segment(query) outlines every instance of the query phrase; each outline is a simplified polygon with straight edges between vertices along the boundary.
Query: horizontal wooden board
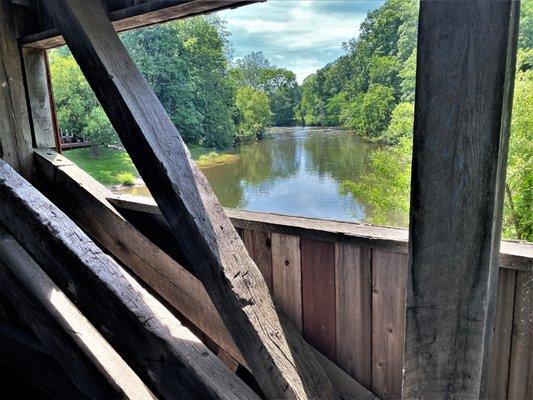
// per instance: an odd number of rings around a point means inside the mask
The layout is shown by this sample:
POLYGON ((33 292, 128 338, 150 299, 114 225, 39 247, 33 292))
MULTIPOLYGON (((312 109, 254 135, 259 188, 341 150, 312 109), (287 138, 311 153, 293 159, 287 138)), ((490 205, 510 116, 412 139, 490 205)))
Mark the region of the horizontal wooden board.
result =
MULTIPOLYGON (((339 242, 350 242, 362 247, 381 249, 394 252, 407 253, 408 231, 403 229, 379 227, 354 223, 281 215, 273 213, 266 213, 240 210, 225 208, 226 212, 232 221, 235 227, 246 229, 266 231, 303 237, 312 239, 339 242)), ((501 267, 511 269, 533 271, 533 243, 503 240, 501 244, 501 253, 500 257, 501 267)), ((119 208, 128 209, 154 214, 161 214, 154 200, 149 197, 126 195, 111 195, 108 199, 110 203, 119 208)))

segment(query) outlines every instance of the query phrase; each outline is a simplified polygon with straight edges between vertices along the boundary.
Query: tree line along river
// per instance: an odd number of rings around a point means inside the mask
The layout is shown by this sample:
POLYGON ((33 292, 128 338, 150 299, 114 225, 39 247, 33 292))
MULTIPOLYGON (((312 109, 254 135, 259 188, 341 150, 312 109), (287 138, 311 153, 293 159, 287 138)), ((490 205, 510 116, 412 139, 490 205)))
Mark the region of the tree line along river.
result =
MULTIPOLYGON (((336 220, 369 223, 375 222, 376 213, 380 214, 380 224, 389 226, 406 227, 408 219, 407 213, 393 209, 388 210, 378 209, 365 198, 355 196, 342 190, 342 183, 348 181, 357 182, 374 167, 371 162, 374 153, 383 147, 376 144, 363 142, 351 132, 332 128, 293 127, 276 129, 273 135, 264 140, 238 146, 235 150, 236 158, 234 162, 201 168, 223 206, 248 210, 336 220)), ((120 193, 150 195, 145 185, 124 189, 120 193)), ((387 187, 375 187, 386 196, 387 187)))

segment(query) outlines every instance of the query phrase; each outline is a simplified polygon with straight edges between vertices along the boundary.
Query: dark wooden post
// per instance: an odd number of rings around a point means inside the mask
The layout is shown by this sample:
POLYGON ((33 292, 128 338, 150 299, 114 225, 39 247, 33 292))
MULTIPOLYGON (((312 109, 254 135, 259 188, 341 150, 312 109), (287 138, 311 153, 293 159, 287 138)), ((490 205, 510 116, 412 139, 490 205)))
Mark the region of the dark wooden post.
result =
POLYGON ((505 179, 516 50, 519 2, 510 0, 494 1, 435 1, 425 0, 421 2, 418 41, 418 57, 410 225, 410 252, 408 281, 406 343, 404 366, 403 399, 485 398, 485 378, 489 358, 495 301, 502 213, 502 195, 505 179))
POLYGON ((24 89, 22 70, 17 42, 15 25, 12 5, 10 0, 0 0, 0 157, 6 161, 16 170, 27 178, 31 177, 31 135, 24 89))
POLYGON ((300 336, 283 327, 275 309, 266 284, 259 270, 249 256, 245 247, 205 178, 192 159, 181 137, 153 91, 131 60, 99 2, 79 0, 45 0, 44 2, 77 61, 168 222, 176 241, 201 280, 234 340, 265 394, 271 398, 331 398, 333 394, 331 384, 313 355, 308 349, 300 336))

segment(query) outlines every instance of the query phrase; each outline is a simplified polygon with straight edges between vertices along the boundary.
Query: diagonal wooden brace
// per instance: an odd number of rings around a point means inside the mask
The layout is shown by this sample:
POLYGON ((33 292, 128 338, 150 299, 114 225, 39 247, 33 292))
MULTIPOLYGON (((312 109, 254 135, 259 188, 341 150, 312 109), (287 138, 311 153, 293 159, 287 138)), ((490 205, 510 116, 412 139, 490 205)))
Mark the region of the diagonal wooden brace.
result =
POLYGON ((205 178, 192 160, 185 144, 153 91, 131 60, 99 2, 78 0, 45 0, 44 3, 103 107, 170 226, 176 241, 205 287, 228 329, 265 394, 270 398, 333 398, 332 386, 313 355, 306 347, 300 335, 283 328, 264 280, 205 178))

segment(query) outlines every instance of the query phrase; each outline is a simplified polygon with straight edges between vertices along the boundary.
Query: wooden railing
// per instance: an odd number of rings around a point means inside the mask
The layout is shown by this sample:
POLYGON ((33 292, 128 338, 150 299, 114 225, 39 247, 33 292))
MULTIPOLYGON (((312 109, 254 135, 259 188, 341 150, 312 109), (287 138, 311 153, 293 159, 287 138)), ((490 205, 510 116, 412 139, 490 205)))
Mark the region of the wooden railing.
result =
MULTIPOLYGON (((404 325, 407 267, 407 231, 348 223, 227 209, 227 213, 240 233, 249 252, 262 272, 277 304, 295 323, 309 342, 353 377, 382 398, 399 398, 401 393, 404 338, 404 325)), ((499 282, 497 311, 490 380, 491 398, 516 399, 527 392, 527 377, 533 367, 527 363, 533 349, 529 337, 531 330, 532 307, 531 303, 533 244, 503 241, 499 282)), ((134 196, 113 196, 108 200, 148 235, 165 247, 165 238, 170 237, 162 229, 150 231, 145 227, 164 221, 152 199, 134 196)))
MULTIPOLYGON (((293 321, 309 342, 342 369, 381 398, 400 398, 403 362, 405 301, 407 283, 408 235, 405 230, 227 209, 227 213, 243 239, 250 254, 262 272, 277 304, 293 321)), ((199 282, 181 267, 182 260, 153 199, 133 196, 114 196, 65 159, 49 157, 41 152, 37 157, 38 176, 43 190, 56 198, 71 216, 116 257, 131 268, 189 320, 237 361, 244 363, 238 350, 224 328, 199 282), (117 210, 129 223, 120 219, 117 210), (157 246, 149 245, 144 236, 157 246), (69 202, 60 200, 69 195, 69 202)), ((532 329, 533 244, 502 241, 501 249, 497 313, 490 371, 489 398, 506 399, 527 398, 531 383, 533 346, 529 340, 532 329)), ((335 369, 332 374, 338 382, 344 382, 335 369)), ((368 395, 361 391, 352 398, 362 398, 368 395)), ((361 389, 352 383, 347 392, 361 389)))

